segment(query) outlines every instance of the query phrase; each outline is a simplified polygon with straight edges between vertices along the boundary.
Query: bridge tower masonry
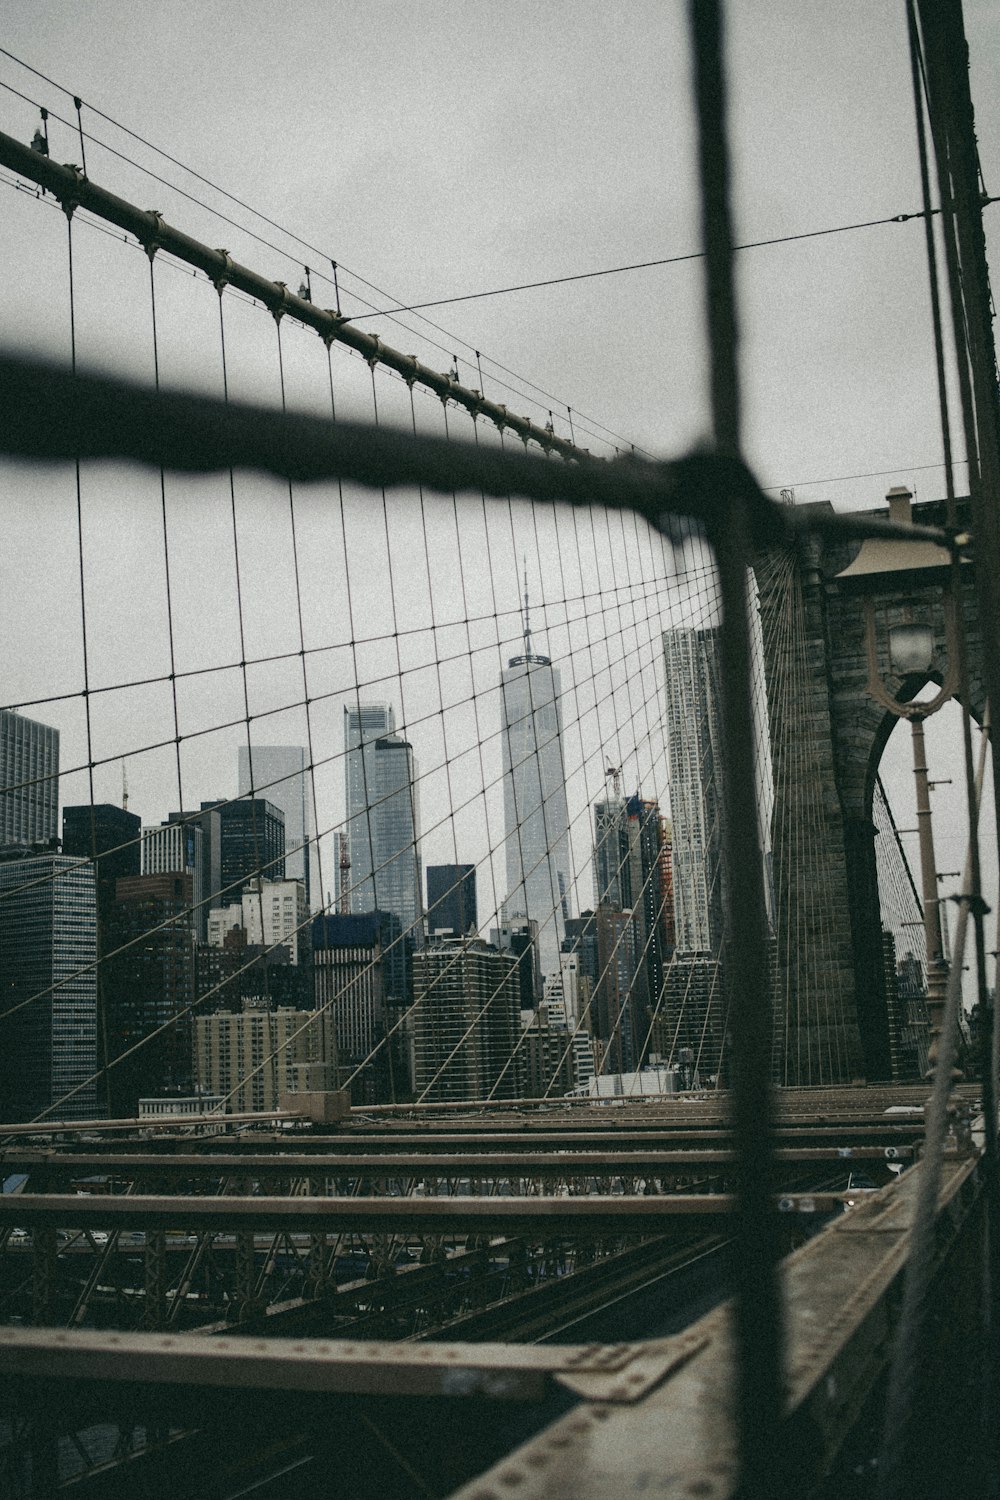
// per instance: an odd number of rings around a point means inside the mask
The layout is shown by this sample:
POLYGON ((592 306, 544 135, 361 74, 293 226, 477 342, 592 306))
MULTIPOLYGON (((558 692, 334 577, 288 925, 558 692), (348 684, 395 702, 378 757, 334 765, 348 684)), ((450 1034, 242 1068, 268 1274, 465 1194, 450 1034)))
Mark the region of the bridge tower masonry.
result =
MULTIPOLYGON (((858 556, 859 544, 809 536, 785 568, 766 557, 757 568, 775 794, 772 834, 776 922, 775 1081, 790 1086, 891 1078, 893 1066, 878 889, 872 802, 880 758, 897 718, 869 696, 864 598, 873 598, 877 617, 887 626, 903 620, 902 594, 932 622, 935 640, 933 671, 921 680, 894 678, 882 649, 883 682, 901 700, 912 698, 929 679, 940 683, 947 665, 944 612, 941 602, 942 569, 866 578, 863 593, 855 579, 838 577, 858 556)), ((964 568, 956 615, 965 647, 971 711, 981 719, 984 703, 981 635, 972 567, 964 568)), ((937 527, 946 524, 943 501, 914 506, 912 520, 937 527)), ((959 501, 960 525, 967 514, 968 501, 959 501)), ((832 511, 825 501, 805 509, 832 511)), ((867 513, 888 519, 885 508, 867 513)))

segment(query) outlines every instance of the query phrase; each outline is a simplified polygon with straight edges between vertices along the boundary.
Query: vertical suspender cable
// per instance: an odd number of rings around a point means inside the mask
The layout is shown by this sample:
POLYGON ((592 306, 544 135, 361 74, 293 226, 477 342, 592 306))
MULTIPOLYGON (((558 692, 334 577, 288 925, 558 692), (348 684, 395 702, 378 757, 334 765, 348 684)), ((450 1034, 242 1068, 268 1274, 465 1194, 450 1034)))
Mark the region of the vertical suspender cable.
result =
MULTIPOLYGON (((91 848, 98 913, 96 923, 96 952, 95 975, 99 1056, 106 1114, 109 1119, 112 1115, 110 1089, 107 996, 104 978, 100 890, 94 790, 94 766, 90 688, 82 504, 81 466, 78 452, 74 465, 81 617, 81 636, 84 685, 82 692, 85 712, 91 848)), ((65 204, 67 223, 71 371, 75 377, 77 369, 75 292, 72 225, 73 204, 65 204)))
MULTIPOLYGON (((161 464, 159 471, 166 612, 167 616, 171 694, 179 813, 183 819, 184 803, 179 718, 173 601, 171 581, 165 471, 161 464)), ((170 1082, 173 1087, 177 1086, 181 1072, 190 1070, 190 1060, 181 1068, 178 1064, 179 1052, 191 1048, 188 1038, 178 1039, 176 1027, 180 1019, 189 1013, 189 1007, 183 1007, 181 1013, 175 1017, 173 1027, 167 1026, 163 1055, 171 1058, 170 1082)), ((160 372, 155 280, 156 240, 150 240, 146 245, 150 274, 150 306, 155 390, 160 390, 160 372)), ((183 912, 171 920, 171 926, 180 919, 183 912)), ((192 876, 192 898, 194 881, 192 876)), ((160 1029, 154 1026, 154 1033, 160 1029)))
MULTIPOLYGON (((981 221, 977 245, 970 244, 970 222, 975 216, 978 184, 960 7, 950 3, 928 6, 920 0, 920 33, 912 6, 908 15, 919 144, 923 149, 921 80, 924 86, 936 164, 960 400, 969 465, 987 689, 997 686, 995 653, 990 650, 990 632, 996 637, 995 567, 998 561, 996 518, 998 429, 995 355, 984 369, 986 347, 993 348, 984 286, 985 264, 980 264, 981 221)), ((956 1053, 961 990, 961 954, 968 912, 975 913, 978 949, 982 951, 982 900, 978 887, 978 796, 971 773, 971 733, 966 721, 964 735, 970 837, 955 948, 931 1098, 926 1108, 926 1142, 900 1322, 886 1404, 879 1468, 879 1500, 895 1500, 911 1490, 918 1477, 911 1454, 915 1395, 929 1327, 930 1295, 935 1255, 935 1222, 952 1066, 956 1053)), ((989 1165, 991 1242, 997 1213, 995 1171, 989 1165)), ((987 1434, 995 1428, 995 1406, 988 1389, 985 1402, 987 1434)), ((943 428, 947 427, 948 415, 943 383, 939 390, 943 428)), ((996 1381, 995 1359, 990 1357, 988 1385, 996 1381)), ((959 567, 952 564, 954 587, 961 588, 959 567)), ((934 303, 936 341, 940 340, 939 311, 934 303)), ((926 212, 930 186, 922 169, 926 212)), ((996 1291, 996 1272, 991 1264, 991 1294, 996 1291)), ((966 683, 959 689, 965 706, 969 700, 966 683)), ((996 1471, 990 1475, 991 1494, 996 1494, 996 1471)), ((932 277, 937 264, 929 247, 932 277)), ((984 958, 977 965, 984 980, 984 958)), ((949 502, 953 487, 949 471, 949 502)))

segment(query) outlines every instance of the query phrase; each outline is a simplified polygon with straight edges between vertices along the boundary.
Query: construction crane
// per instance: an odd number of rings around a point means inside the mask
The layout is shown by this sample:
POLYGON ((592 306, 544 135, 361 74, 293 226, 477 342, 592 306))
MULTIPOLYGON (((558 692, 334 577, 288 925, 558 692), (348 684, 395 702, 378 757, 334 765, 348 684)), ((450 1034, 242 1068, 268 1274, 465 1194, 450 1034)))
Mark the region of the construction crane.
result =
POLYGON ((613 795, 617 799, 621 799, 622 772, 622 768, 610 765, 607 765, 605 774, 612 782, 613 795))

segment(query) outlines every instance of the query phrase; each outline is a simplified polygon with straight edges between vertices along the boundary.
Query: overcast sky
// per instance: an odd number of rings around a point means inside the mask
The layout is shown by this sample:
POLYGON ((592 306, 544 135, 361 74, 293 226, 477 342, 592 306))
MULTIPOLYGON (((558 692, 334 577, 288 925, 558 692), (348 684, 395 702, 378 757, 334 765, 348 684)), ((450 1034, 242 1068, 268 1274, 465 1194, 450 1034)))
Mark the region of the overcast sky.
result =
MULTIPOLYGON (((422 3, 126 4, 121 0, 51 0, 6 11, 3 46, 85 100, 84 123, 93 134, 194 197, 196 202, 87 141, 89 176, 295 290, 308 262, 317 303, 333 304, 329 258, 338 260, 344 310, 359 315, 391 303, 358 277, 407 303, 688 253, 698 248, 685 7, 679 3, 422 3), (276 221, 267 225, 88 111, 100 109, 276 221)), ((845 508, 877 505, 890 485, 908 481, 922 500, 943 492, 921 221, 745 251, 739 258, 747 455, 762 482, 845 508)), ((837 227, 920 209, 903 0, 746 0, 728 8, 737 235, 744 242, 837 227)), ((480 350, 485 394, 569 434, 601 453, 630 442, 659 457, 676 454, 708 431, 698 261, 429 310, 440 331, 413 316, 369 318, 363 326, 443 371, 456 354, 464 383, 478 386, 480 350)), ((654 541, 583 530, 565 515, 539 540, 523 510, 486 522, 465 507, 457 534, 448 502, 412 502, 393 511, 394 587, 407 619, 419 625, 429 569, 441 620, 517 609, 517 554, 525 550, 552 651, 576 685, 578 865, 585 863, 586 804, 600 788, 603 757, 623 760, 643 787, 665 794, 652 595, 662 584, 665 558, 654 541), (592 591, 597 581, 618 591, 600 619, 558 601, 592 591), (632 663, 631 704, 624 703, 619 659, 632 663)), ((81 672, 74 499, 65 471, 44 477, 8 466, 1 477, 14 563, 2 611, 15 640, 4 703, 78 689, 81 672)), ((93 672, 106 682, 166 671, 158 477, 88 471, 83 498, 93 672)), ((225 484, 168 481, 177 655, 181 669, 239 659, 225 484)), ((0 181, 0 338, 64 356, 69 346, 64 216, 0 181)), ((81 221, 73 230, 80 360, 151 377, 148 269, 144 255, 81 221)), ((238 477, 250 652, 295 650, 289 536, 269 529, 287 498, 279 486, 238 477)), ((162 378, 220 392, 216 293, 161 260, 156 269, 162 378)), ((386 642, 363 661, 323 658, 321 692, 355 675, 397 674, 413 686, 407 721, 429 716, 439 697, 486 690, 518 625, 513 613, 482 627, 485 650, 465 686, 413 672, 386 642)), ((347 565, 355 591, 355 636, 392 631, 381 504, 350 496, 347 565)), ((344 547, 334 548, 320 497, 299 496, 308 644, 329 640, 328 605, 346 617, 344 547)), ((966 0, 979 145, 988 190, 1000 182, 1000 6, 966 0)), ((233 394, 277 400, 274 326, 259 308, 225 299, 233 394)), ((96 729, 95 756, 172 735, 172 704, 163 685, 117 697, 96 729)), ((185 747, 181 791, 188 801, 235 792, 235 732, 185 747)), ((325 356, 317 337, 290 325, 282 332, 290 401, 316 411, 328 401, 325 356)), ((79 162, 71 99, 2 56, 0 81, 48 107, 53 157, 79 162)), ((217 674, 182 690, 183 733, 241 711, 239 674, 217 674)), ((171 750, 129 761, 134 805, 153 822, 177 803, 171 750)), ((334 367, 341 412, 371 415, 368 369, 340 353, 334 367)), ((64 765, 82 761, 80 700, 35 711, 64 729, 64 765)), ((303 696, 295 661, 254 683, 267 707, 303 696)), ((38 109, 1 88, 0 129, 30 140, 38 109)), ((380 414, 410 421, 405 387, 381 380, 380 414)), ((333 696, 314 726, 333 755, 343 701, 333 696)), ((261 740, 303 740, 302 713, 272 720, 261 740)), ((430 725, 411 734, 425 766, 447 758, 430 725)), ((492 814, 485 807, 458 855, 476 859, 492 814)), ((440 403, 417 396, 418 426, 441 431, 440 403)), ((454 825, 426 848, 429 859, 453 858, 454 825)), ((451 718, 455 738, 485 731, 468 712, 451 718)), ((106 767, 95 779, 98 797, 111 797, 121 772, 106 767)), ((985 211, 995 268, 1000 205, 985 211)), ((910 753, 894 734, 886 774, 910 753)), ((414 662, 430 671, 426 637, 416 638, 414 662)), ((944 832, 943 869, 961 862, 944 832)), ((322 795, 337 803, 339 767, 322 795)))

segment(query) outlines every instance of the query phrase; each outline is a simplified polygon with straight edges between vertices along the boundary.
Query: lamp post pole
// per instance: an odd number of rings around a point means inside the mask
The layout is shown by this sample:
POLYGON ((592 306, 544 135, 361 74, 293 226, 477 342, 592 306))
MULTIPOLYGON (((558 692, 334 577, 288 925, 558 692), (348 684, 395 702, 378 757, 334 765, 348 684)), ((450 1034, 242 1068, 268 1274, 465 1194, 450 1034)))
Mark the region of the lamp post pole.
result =
POLYGON ((908 715, 911 724, 917 822, 919 841, 926 963, 927 1004, 929 1037, 928 1072, 931 1077, 937 1065, 938 1043, 942 1028, 947 992, 947 970, 943 957, 938 888, 923 721, 925 716, 917 711, 908 715))

